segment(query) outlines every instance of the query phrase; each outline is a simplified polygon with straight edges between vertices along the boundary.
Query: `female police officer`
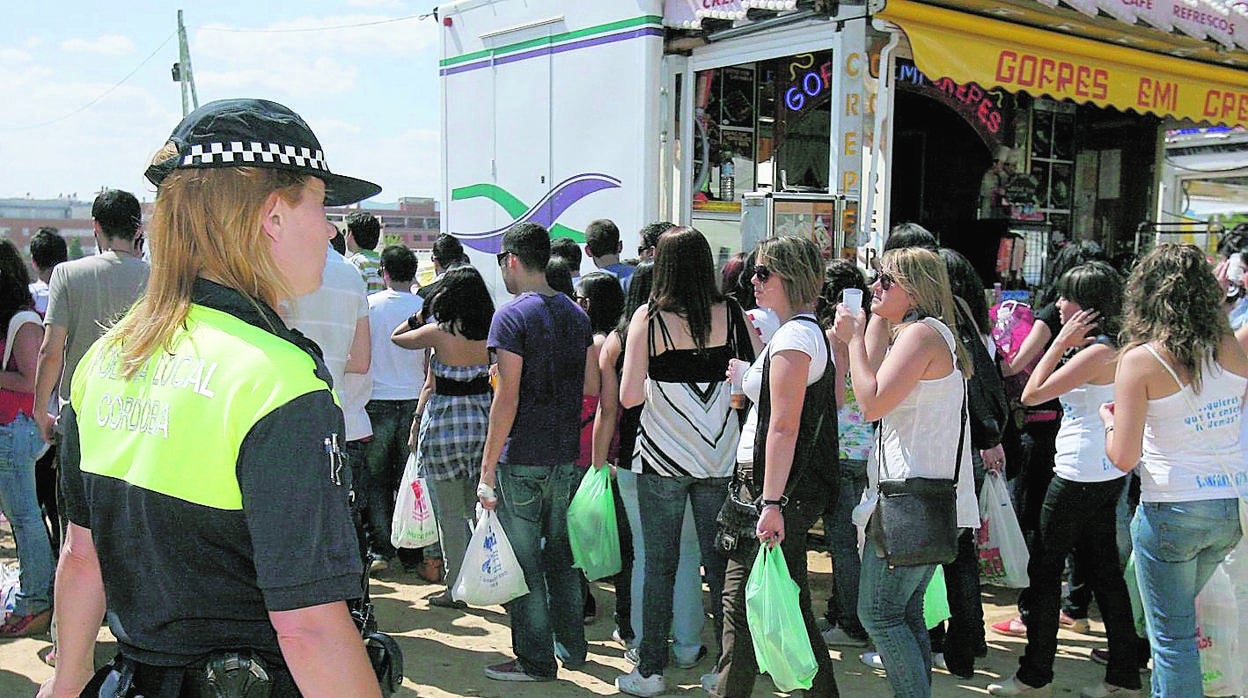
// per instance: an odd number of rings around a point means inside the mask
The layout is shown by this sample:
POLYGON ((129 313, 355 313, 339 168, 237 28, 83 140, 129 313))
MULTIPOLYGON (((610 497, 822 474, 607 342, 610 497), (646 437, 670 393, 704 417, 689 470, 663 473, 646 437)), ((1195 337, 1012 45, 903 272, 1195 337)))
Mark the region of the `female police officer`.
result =
POLYGON ((271 696, 380 696, 379 688, 344 600, 360 595, 361 564, 348 506, 349 479, 337 452, 344 426, 316 345, 286 327, 274 308, 319 286, 328 243, 324 206, 356 202, 380 191, 374 184, 329 173, 315 135, 298 115, 278 104, 259 100, 226 100, 207 104, 184 118, 145 173, 159 188, 148 236, 153 262, 146 296, 85 355, 76 372, 62 481, 70 523, 55 585, 59 639, 57 671, 39 696, 143 695, 149 698, 206 695, 208 683, 226 684, 224 695, 255 695, 242 687, 268 681, 271 696), (92 678, 93 643, 104 609, 121 654, 92 678))

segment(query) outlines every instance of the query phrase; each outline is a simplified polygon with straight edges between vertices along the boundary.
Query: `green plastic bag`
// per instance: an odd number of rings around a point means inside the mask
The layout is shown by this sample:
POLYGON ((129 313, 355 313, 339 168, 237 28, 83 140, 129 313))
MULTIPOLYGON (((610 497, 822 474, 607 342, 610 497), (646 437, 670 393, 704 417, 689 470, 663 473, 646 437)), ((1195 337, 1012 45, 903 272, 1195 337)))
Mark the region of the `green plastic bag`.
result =
POLYGON ((1134 551, 1132 551, 1127 561, 1124 572, 1124 578, 1127 588, 1137 635, 1141 638, 1147 638, 1147 627, 1138 580, 1136 575, 1134 551))
POLYGON ((569 539, 575 567, 582 569, 587 579, 592 581, 617 574, 621 569, 620 544, 609 467, 592 467, 588 469, 570 503, 567 516, 569 539))
POLYGON ((951 617, 946 584, 942 565, 937 565, 932 578, 925 592, 924 601, 924 618, 927 628, 933 628, 951 617))
POLYGON ((790 576, 781 548, 762 545, 757 555, 747 581, 745 593, 747 621, 753 643, 759 672, 770 674, 777 689, 783 692, 810 688, 817 670, 817 665, 799 604, 799 588, 790 576))

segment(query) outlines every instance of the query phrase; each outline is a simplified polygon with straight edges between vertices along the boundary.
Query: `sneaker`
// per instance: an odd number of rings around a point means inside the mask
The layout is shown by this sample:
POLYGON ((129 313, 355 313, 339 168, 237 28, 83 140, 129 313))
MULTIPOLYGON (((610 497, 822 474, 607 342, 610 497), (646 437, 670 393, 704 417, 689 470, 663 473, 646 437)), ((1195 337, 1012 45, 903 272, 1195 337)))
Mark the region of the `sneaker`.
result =
POLYGON ((437 607, 464 610, 469 606, 465 602, 453 599, 448 590, 443 592, 429 598, 429 605, 437 607))
POLYGON ((884 670, 884 666, 880 654, 877 652, 867 652, 860 655, 860 661, 867 666, 874 669, 884 670))
POLYGON ((1129 689, 1115 686, 1102 681, 1096 684, 1083 688, 1079 694, 1084 698, 1137 698, 1141 695, 1139 689, 1129 689))
POLYGON ((487 678, 500 681, 523 682, 539 682, 552 681, 555 677, 540 676, 527 673, 516 660, 488 666, 484 669, 484 673, 487 678))
POLYGON ((383 572, 389 569, 389 560, 383 555, 374 553, 370 555, 370 564, 369 568, 370 574, 383 572))
POLYGON ((621 633, 619 627, 616 627, 612 632, 612 640, 626 649, 629 649, 633 647, 635 643, 635 638, 631 638, 625 639, 621 633))
POLYGON ((1066 612, 1062 611, 1059 616, 1059 626, 1074 633, 1087 634, 1090 626, 1088 618, 1074 618, 1068 615, 1066 612))
POLYGON ((3 624, 0 624, 0 638, 14 638, 27 637, 49 633, 53 611, 50 608, 35 614, 21 616, 11 613, 5 618, 3 624))
POLYGON ((822 637, 828 647, 839 647, 864 648, 869 646, 869 640, 866 638, 857 638, 850 635, 839 627, 833 627, 825 631, 821 632, 822 637))
POLYGON ((703 690, 712 695, 715 695, 715 689, 717 685, 717 674, 714 670, 705 674, 700 677, 700 684, 703 690))
POLYGON ((1031 698, 1050 698, 1053 694, 1053 687, 1051 683, 1042 687, 1032 687, 1019 680, 1016 676, 1012 676, 1001 684, 989 684, 987 690, 990 695, 1005 696, 1019 696, 1031 698))
MULTIPOLYGON (((1091 659, 1095 662, 1101 665, 1108 665, 1109 661, 1109 653, 1108 649, 1095 648, 1091 650, 1091 659)), ((1138 667, 1141 672, 1148 671, 1148 666, 1149 658, 1146 656, 1141 659, 1138 667)))
POLYGON ((618 676, 613 683, 619 691, 632 695, 647 698, 665 693, 667 689, 665 678, 662 674, 654 674, 650 676, 642 676, 636 667, 629 674, 618 676))
POLYGON ((673 662, 678 668, 685 669, 693 668, 704 659, 708 655, 708 651, 705 645, 701 645, 696 655, 691 659, 682 659, 677 653, 673 662))
POLYGON ((640 665, 639 648, 628 648, 624 654, 624 659, 634 666, 640 665))
POLYGON ((1026 625, 1022 622, 1021 617, 1017 616, 1008 620, 995 623, 990 626, 994 631, 1000 634, 1015 637, 1026 637, 1027 633, 1026 625))

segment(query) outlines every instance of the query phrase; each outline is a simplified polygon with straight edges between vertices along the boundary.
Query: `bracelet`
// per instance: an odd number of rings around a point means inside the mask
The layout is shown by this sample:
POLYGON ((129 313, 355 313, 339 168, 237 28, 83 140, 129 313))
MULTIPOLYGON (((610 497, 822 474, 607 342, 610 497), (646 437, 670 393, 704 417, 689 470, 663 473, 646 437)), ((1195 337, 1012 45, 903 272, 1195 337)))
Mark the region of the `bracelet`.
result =
POLYGON ((421 312, 419 311, 413 314, 409 317, 407 322, 408 324, 409 330, 418 328, 422 325, 421 318, 421 312))
POLYGON ((783 495, 778 499, 773 500, 765 499, 761 499, 758 505, 759 512, 761 513, 762 509, 768 506, 775 506, 782 511, 784 507, 788 504, 789 498, 783 495))

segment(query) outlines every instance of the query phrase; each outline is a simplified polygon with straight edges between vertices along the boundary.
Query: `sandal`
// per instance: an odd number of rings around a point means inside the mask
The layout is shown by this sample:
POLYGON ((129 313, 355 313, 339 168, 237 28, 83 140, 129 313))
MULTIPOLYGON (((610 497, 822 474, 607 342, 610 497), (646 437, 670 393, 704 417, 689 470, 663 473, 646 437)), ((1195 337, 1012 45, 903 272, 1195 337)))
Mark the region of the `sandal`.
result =
POLYGON ((0 626, 0 638, 18 638, 39 635, 49 632, 52 616, 52 609, 46 609, 36 614, 21 616, 10 614, 0 626))

